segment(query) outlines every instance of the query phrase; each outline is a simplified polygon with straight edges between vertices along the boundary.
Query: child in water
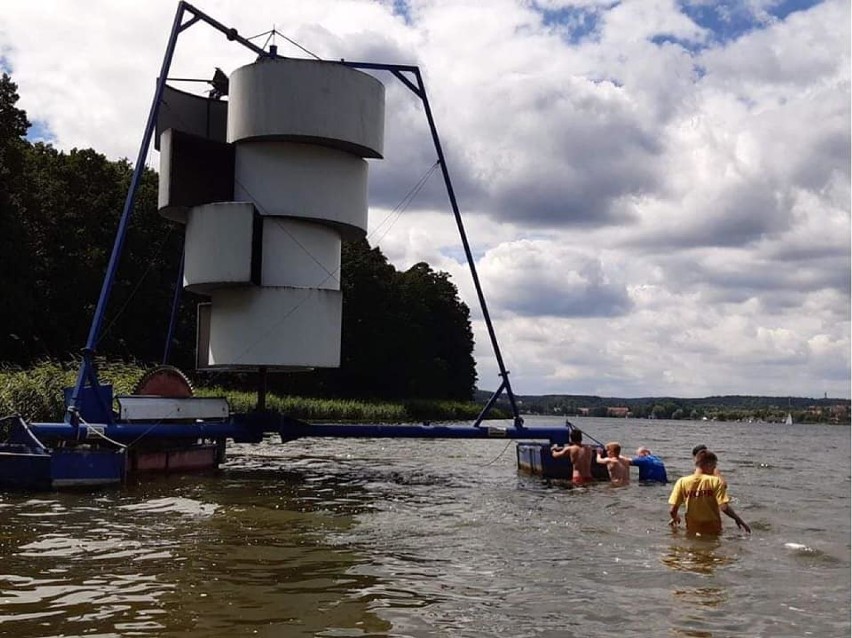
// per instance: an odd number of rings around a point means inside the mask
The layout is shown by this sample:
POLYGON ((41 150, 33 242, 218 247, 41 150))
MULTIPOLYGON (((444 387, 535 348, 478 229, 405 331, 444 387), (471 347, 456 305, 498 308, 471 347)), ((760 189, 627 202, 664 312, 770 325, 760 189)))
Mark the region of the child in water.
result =
POLYGON ((630 478, 630 459, 626 457, 621 456, 621 447, 619 443, 615 442, 611 442, 604 445, 607 456, 603 457, 599 452, 596 463, 606 465, 612 484, 617 486, 628 485, 630 478))
POLYGON ((716 474, 717 464, 717 456, 712 452, 705 450, 698 450, 695 459, 696 470, 694 474, 678 479, 669 498, 671 525, 676 528, 681 522, 679 511, 680 505, 685 505, 686 530, 688 534, 709 535, 717 535, 722 532, 721 513, 733 519, 739 528, 751 534, 750 526, 742 520, 729 504, 726 483, 716 474))

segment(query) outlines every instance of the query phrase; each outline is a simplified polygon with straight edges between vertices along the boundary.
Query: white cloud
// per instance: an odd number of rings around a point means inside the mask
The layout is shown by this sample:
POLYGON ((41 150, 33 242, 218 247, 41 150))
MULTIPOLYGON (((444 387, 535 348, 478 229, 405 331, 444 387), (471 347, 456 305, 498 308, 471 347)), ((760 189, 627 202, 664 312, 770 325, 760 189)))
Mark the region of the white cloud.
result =
MULTIPOLYGON (((833 0, 778 18, 774 1, 726 3, 655 1, 501 0, 493 2, 416 0, 394 13, 395 2, 333 1, 291 2, 216 0, 199 7, 247 37, 276 28, 322 57, 420 64, 487 299, 516 393, 558 392, 629 396, 743 393, 850 396, 850 5, 844 0, 833 0), (746 21, 749 30, 718 32, 746 21), (700 19, 701 11, 713 15, 717 25, 700 19)), ((19 86, 20 106, 51 131, 59 148, 92 147, 111 157, 135 157, 174 12, 172 0, 137 3, 12 0, 0 15, 0 52, 19 86)), ((481 387, 494 388, 500 383, 439 170, 404 212, 391 212, 436 161, 422 109, 413 95, 387 74, 379 74, 388 87, 386 160, 371 163, 372 237, 399 268, 424 260, 450 274, 474 314, 481 387)), ((254 58, 205 25, 195 25, 182 35, 170 76, 207 78, 218 65, 228 72, 254 58)), ((306 55, 279 37, 275 40, 282 55, 306 55)))

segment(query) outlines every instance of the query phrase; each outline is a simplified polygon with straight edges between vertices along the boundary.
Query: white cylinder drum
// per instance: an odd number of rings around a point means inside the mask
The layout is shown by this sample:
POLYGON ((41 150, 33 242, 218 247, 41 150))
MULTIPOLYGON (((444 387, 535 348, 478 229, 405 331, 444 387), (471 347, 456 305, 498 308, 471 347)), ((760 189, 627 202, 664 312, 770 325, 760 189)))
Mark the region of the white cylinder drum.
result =
POLYGON ((264 288, 221 289, 211 292, 211 303, 208 363, 212 368, 252 368, 260 366, 283 369, 323 367, 338 367, 340 359, 342 295, 340 291, 315 289, 262 287, 264 288))
POLYGON ((363 157, 382 158, 384 136, 384 85, 372 76, 337 63, 279 58, 262 60, 235 70, 229 78, 229 104, 227 138, 230 143, 257 139, 307 142, 337 148, 363 157))
MULTIPOLYGON (((364 237, 367 227, 367 158, 380 158, 384 149, 384 87, 376 78, 340 64, 321 61, 265 58, 234 71, 230 77, 226 148, 230 154, 222 162, 232 183, 206 171, 199 171, 201 186, 233 184, 233 203, 198 206, 189 210, 186 234, 186 288, 210 295, 209 320, 198 333, 206 336, 198 359, 213 368, 265 368, 283 370, 340 366, 342 295, 340 289, 341 239, 364 237)), ((183 154, 193 160, 197 144, 183 154)), ((219 190, 198 188, 201 197, 219 190)), ((166 204, 180 203, 177 192, 166 204)))
POLYGON ((363 237, 366 233, 368 204, 367 189, 368 163, 361 158, 339 150, 299 143, 253 141, 236 144, 234 195, 236 201, 253 202, 260 214, 297 217, 320 220, 338 228, 346 239, 363 237))
POLYGON ((214 289, 233 285, 248 285, 252 283, 252 261, 254 225, 254 209, 251 204, 227 202, 211 204, 190 208, 188 212, 185 236, 184 287, 193 292, 205 294, 214 289))
POLYGON ((263 286, 283 286, 340 290, 341 245, 341 239, 334 230, 317 224, 285 218, 265 217, 263 221, 263 261, 261 282, 263 286))

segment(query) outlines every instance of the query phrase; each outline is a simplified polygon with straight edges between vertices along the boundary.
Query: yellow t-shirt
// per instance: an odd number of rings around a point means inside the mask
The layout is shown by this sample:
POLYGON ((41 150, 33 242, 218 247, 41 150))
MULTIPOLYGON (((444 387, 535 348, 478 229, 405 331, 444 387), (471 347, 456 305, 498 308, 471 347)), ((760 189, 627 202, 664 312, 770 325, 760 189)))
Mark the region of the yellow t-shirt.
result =
POLYGON ((729 502, 725 482, 717 476, 704 474, 694 474, 689 476, 683 477, 676 482, 668 501, 671 506, 686 504, 685 518, 687 531, 695 533, 708 534, 717 534, 722 531, 720 506, 729 502))

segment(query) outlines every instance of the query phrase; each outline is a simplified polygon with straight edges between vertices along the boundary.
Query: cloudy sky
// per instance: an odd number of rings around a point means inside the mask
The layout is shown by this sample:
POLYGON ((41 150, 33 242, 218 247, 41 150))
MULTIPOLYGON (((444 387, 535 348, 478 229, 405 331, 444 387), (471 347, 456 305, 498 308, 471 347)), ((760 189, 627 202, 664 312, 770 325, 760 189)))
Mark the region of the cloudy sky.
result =
MULTIPOLYGON (((248 37, 275 29, 320 57, 421 66, 486 298, 516 394, 570 393, 615 396, 747 394, 850 397, 850 3, 846 0, 487 0, 334 1, 326 0, 197 0, 195 6, 248 37)), ((30 135, 64 149, 92 147, 112 158, 135 159, 177 3, 103 0, 5 0, 0 15, 0 62, 19 86, 20 102, 34 124, 30 135)), ((450 274, 473 313, 480 388, 498 386, 497 368, 440 176, 434 172, 411 204, 402 202, 436 161, 421 105, 392 75, 378 75, 387 85, 386 157, 371 164, 371 238, 399 269, 423 260, 450 274)), ((229 73, 255 57, 202 23, 182 34, 170 78, 209 78, 217 65, 229 73)), ((280 55, 308 55, 276 35, 280 55)), ((156 151, 146 160, 157 166, 156 151)))

